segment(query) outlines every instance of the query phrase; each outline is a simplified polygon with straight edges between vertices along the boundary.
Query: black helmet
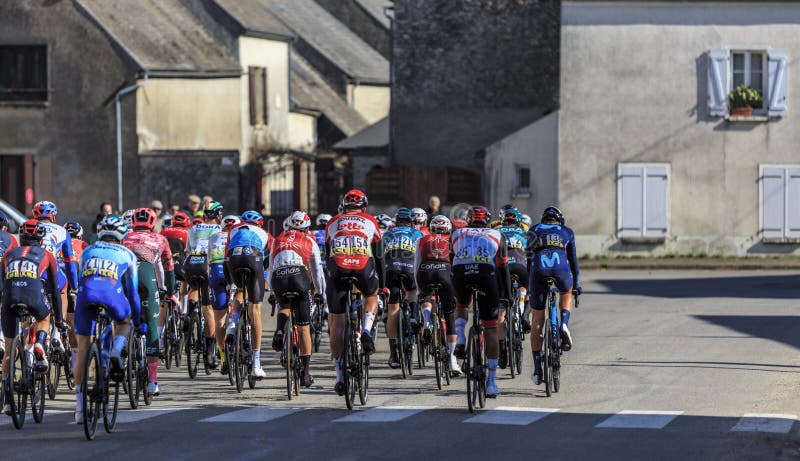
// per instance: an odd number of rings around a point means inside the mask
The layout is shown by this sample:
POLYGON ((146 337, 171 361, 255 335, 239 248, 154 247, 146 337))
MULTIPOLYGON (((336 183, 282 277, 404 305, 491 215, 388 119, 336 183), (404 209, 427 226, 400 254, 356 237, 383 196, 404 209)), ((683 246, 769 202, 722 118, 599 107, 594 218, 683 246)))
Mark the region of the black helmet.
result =
POLYGON ((558 208, 554 206, 550 206, 545 209, 542 215, 541 220, 543 223, 549 219, 553 219, 559 222, 563 226, 565 223, 564 217, 562 213, 558 208))

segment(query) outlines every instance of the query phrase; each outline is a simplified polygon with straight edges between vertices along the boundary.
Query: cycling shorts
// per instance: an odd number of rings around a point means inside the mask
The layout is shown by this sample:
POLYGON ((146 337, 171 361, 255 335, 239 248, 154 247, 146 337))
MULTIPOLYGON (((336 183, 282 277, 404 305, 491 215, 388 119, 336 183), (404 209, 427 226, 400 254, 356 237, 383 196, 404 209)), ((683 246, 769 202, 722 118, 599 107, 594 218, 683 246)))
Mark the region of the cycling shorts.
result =
POLYGON ((407 291, 416 289, 416 285, 414 277, 413 268, 401 270, 391 268, 386 271, 386 278, 385 282, 390 291, 389 302, 390 304, 394 304, 400 302, 400 291, 405 290, 407 291))
POLYGON ((294 323, 299 326, 310 325, 311 295, 311 285, 307 271, 304 266, 291 266, 274 270, 271 277, 271 287, 281 307, 291 306, 294 318, 294 323), (301 296, 292 300, 285 298, 285 293, 294 292, 301 296))
POLYGON ((541 310, 545 309, 548 292, 548 287, 544 280, 547 278, 554 278, 557 290, 561 293, 567 293, 571 291, 573 287, 573 278, 571 272, 566 268, 553 268, 545 270, 534 270, 531 274, 529 285, 529 289, 531 293, 532 306, 534 310, 541 310))
POLYGON ((223 310, 227 308, 228 299, 227 294, 227 284, 225 278, 223 267, 223 263, 214 263, 210 265, 209 272, 209 278, 208 282, 211 305, 214 310, 223 310))
POLYGON ((183 269, 184 271, 184 277, 188 280, 190 289, 196 289, 199 291, 201 304, 206 307, 211 304, 209 289, 209 284, 208 275, 209 269, 205 255, 189 255, 185 260, 183 269))
POLYGON ((346 313, 347 299, 347 292, 350 287, 342 278, 351 277, 356 279, 355 286, 360 292, 366 296, 374 295, 379 287, 379 280, 375 267, 375 263, 374 259, 370 258, 363 269, 358 270, 342 269, 337 266, 332 260, 329 266, 329 276, 327 286, 327 296, 330 314, 342 314, 346 313))
MULTIPOLYGON (((6 296, 3 300, 2 307, 0 310, 0 318, 3 322, 0 326, 6 339, 13 339, 18 333, 18 329, 17 314, 16 310, 12 308, 10 297, 6 296)), ((41 321, 50 314, 51 308, 43 296, 40 296, 40 301, 31 303, 25 303, 28 307, 28 312, 33 315, 37 321, 41 321)))
POLYGON ((429 288, 429 284, 438 284, 442 286, 438 290, 439 297, 443 311, 446 315, 455 311, 455 305, 454 290, 452 280, 452 270, 450 264, 439 262, 432 262, 428 263, 421 263, 417 273, 417 282, 419 287, 420 303, 431 303, 432 292, 429 288))
POLYGON ((264 297, 265 283, 263 257, 259 249, 254 247, 247 247, 241 252, 235 252, 229 257, 228 266, 231 278, 239 289, 246 288, 249 303, 261 303, 264 297), (241 271, 245 271, 249 272, 246 282, 244 287, 241 286, 242 282, 241 271))
POLYGON ((509 265, 509 272, 512 278, 512 280, 516 277, 518 285, 522 287, 525 287, 529 278, 528 270, 526 265, 515 263, 509 265))
POLYGON ((141 302, 141 316, 143 323, 146 323, 148 329, 146 337, 146 356, 151 357, 159 357, 158 320, 160 307, 158 286, 155 267, 149 262, 138 260, 138 291, 141 302))
POLYGON ((79 289, 75 310, 74 319, 74 324, 75 334, 83 336, 92 336, 96 319, 96 313, 89 309, 89 305, 93 303, 103 304, 106 308, 106 312, 112 321, 119 322, 127 319, 131 314, 131 308, 127 298, 124 294, 125 290, 123 286, 120 293, 111 292, 108 290, 93 290, 84 286, 79 289))
POLYGON ((484 321, 497 320, 499 311, 500 288, 496 269, 493 265, 473 263, 469 264, 462 264, 453 266, 453 283, 457 301, 460 307, 465 307, 472 303, 472 291, 469 286, 476 286, 479 290, 478 298, 479 318, 484 321))

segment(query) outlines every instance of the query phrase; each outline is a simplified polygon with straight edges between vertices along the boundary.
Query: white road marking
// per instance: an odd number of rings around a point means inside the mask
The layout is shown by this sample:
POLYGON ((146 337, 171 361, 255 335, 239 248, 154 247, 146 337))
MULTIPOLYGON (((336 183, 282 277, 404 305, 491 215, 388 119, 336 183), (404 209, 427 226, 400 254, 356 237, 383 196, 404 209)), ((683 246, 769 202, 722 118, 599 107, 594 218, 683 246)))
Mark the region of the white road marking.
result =
POLYGON ((129 410, 119 411, 117 417, 117 424, 122 423, 122 424, 138 422, 144 420, 178 411, 190 409, 188 408, 170 408, 156 409, 140 408, 136 410, 129 410))
POLYGON ((597 428, 637 429, 662 429, 678 416, 682 414, 682 411, 648 411, 624 410, 612 416, 595 426, 597 428))
POLYGON ((503 425, 518 425, 522 426, 530 424, 560 410, 557 409, 533 408, 517 407, 498 407, 494 409, 480 412, 479 414, 464 421, 466 423, 492 424, 503 425))
POLYGON ((332 422, 394 422, 402 420, 421 412, 431 409, 436 408, 435 406, 387 406, 383 407, 377 407, 366 410, 357 411, 335 420, 332 422))
POLYGON ((302 408, 281 408, 259 407, 252 407, 234 411, 211 417, 200 420, 200 422, 210 422, 259 423, 266 422, 287 416, 305 410, 302 408))
POLYGON ((745 414, 730 431, 741 432, 757 432, 780 433, 784 434, 789 432, 797 419, 797 415, 781 414, 745 414))

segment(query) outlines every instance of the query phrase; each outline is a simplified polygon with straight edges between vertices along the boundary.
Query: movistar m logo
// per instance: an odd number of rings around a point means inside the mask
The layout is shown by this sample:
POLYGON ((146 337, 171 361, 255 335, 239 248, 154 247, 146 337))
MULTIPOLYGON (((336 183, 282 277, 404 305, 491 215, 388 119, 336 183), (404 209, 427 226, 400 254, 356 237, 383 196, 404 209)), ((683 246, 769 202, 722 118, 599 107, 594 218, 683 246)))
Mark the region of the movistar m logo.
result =
POLYGON ((551 257, 549 257, 543 253, 540 257, 540 262, 542 267, 551 268, 555 266, 560 264, 560 258, 558 253, 553 253, 551 257))

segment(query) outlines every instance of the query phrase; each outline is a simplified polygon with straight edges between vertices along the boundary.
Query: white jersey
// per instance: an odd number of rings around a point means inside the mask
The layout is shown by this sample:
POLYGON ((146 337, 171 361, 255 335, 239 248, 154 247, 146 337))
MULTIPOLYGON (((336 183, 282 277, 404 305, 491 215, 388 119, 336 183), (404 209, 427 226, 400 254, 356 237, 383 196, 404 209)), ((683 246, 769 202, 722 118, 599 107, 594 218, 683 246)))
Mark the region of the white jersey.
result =
POLYGON ((496 230, 488 228, 463 228, 455 231, 451 237, 453 257, 453 266, 468 264, 488 264, 496 267, 504 262, 498 259, 502 257, 500 249, 504 247, 504 238, 500 232, 496 230))
POLYGON ((189 255, 198 256, 205 256, 208 252, 210 238, 215 234, 221 231, 221 226, 218 224, 207 224, 203 223, 194 225, 188 232, 188 239, 186 251, 189 255))
POLYGON ((64 246, 64 242, 71 246, 71 238, 65 228, 57 224, 46 221, 40 221, 39 224, 45 228, 46 233, 42 241, 42 247, 52 254, 56 259, 56 261, 61 262, 65 255, 63 254, 62 247, 64 246))

